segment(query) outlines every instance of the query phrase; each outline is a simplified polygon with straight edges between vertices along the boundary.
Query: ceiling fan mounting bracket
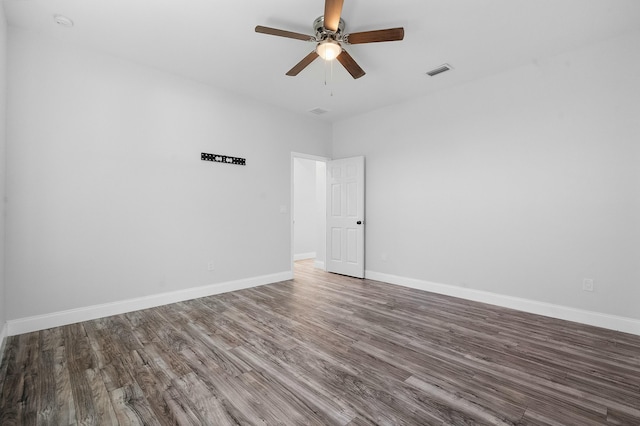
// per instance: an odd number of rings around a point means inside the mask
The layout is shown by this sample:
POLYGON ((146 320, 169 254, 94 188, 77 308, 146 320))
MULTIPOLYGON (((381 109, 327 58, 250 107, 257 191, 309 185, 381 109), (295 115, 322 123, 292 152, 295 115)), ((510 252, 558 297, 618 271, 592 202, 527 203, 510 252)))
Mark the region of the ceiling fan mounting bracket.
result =
POLYGON ((314 20, 313 25, 315 36, 315 41, 320 42, 329 39, 341 42, 342 41, 347 41, 343 39, 343 33, 345 26, 345 22, 341 17, 339 22, 337 31, 330 31, 324 27, 324 15, 314 20))

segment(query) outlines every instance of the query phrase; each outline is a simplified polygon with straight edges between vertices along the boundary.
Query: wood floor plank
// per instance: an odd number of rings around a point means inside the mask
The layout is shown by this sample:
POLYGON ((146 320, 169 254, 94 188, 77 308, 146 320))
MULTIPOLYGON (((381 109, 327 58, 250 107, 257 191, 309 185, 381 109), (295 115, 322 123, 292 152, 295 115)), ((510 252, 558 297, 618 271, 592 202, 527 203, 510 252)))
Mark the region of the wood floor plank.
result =
POLYGON ((82 324, 74 324, 63 327, 63 331, 65 342, 66 369, 68 370, 70 387, 75 405, 74 410, 77 422, 81 424, 97 424, 99 417, 93 400, 91 386, 85 373, 89 369, 94 367, 94 360, 95 355, 92 357, 87 338, 82 324))
POLYGON ((500 413, 502 417, 512 420, 520 419, 526 406, 524 397, 511 389, 507 388, 497 392, 491 384, 477 380, 477 373, 463 364, 457 363, 451 358, 427 357, 416 352, 411 356, 409 350, 402 350, 399 357, 393 355, 399 351, 392 352, 377 348, 379 344, 371 345, 359 341, 358 346, 363 350, 390 363, 398 363, 405 366, 407 370, 414 371, 414 379, 418 377, 441 389, 449 389, 466 400, 484 407, 490 412, 500 413))
POLYGON ((91 392, 91 396, 93 400, 93 404, 95 408, 95 412, 98 424, 107 426, 110 425, 117 425, 118 421, 109 395, 99 370, 95 369, 87 369, 85 371, 91 392))
POLYGON ((41 352, 39 360, 38 371, 38 381, 36 397, 37 409, 36 407, 37 423, 43 425, 55 425, 59 424, 57 405, 54 353, 53 349, 48 349, 41 352))
POLYGON ((171 379, 162 368, 156 364, 141 351, 134 351, 135 358, 135 362, 133 366, 133 374, 135 378, 135 384, 139 386, 150 407, 151 410, 160 425, 173 425, 176 420, 175 416, 167 402, 166 395, 167 390, 171 387, 171 379))
POLYGON ((55 349, 54 356, 54 371, 55 383, 56 413, 55 417, 60 425, 66 425, 75 424, 76 420, 75 403, 72 390, 71 378, 67 363, 66 348, 63 346, 59 346, 55 349))
POLYGON ((601 425, 607 422, 606 414, 586 411, 577 411, 574 405, 568 404, 563 401, 555 400, 542 401, 542 399, 532 399, 529 403, 526 411, 522 419, 530 419, 545 424, 550 424, 554 423, 563 425, 570 424, 589 426, 601 425))
POLYGON ((182 426, 192 425, 195 426, 206 424, 202 418, 196 407, 194 407, 190 400, 186 398, 184 394, 180 392, 180 390, 173 386, 170 386, 164 393, 164 397, 166 404, 170 411, 170 416, 175 419, 175 423, 182 426))
POLYGON ((422 380, 414 376, 410 376, 405 382, 424 393, 427 397, 431 398, 459 413, 463 413, 470 418, 466 422, 477 421, 502 426, 507 426, 512 423, 506 421, 490 412, 483 407, 476 404, 464 398, 459 397, 455 393, 449 392, 439 387, 422 380))
POLYGON ((27 374, 24 379, 23 394, 20 403, 22 413, 21 418, 21 422, 25 424, 34 424, 37 422, 38 414, 38 396, 39 392, 38 385, 38 376, 33 374, 27 374))
POLYGON ((123 387, 115 389, 109 392, 110 399, 119 425, 150 425, 159 423, 141 389, 136 382, 123 387))
POLYGON ((254 370, 259 371, 273 377, 277 377, 279 382, 288 389, 301 400, 303 404, 319 415, 326 424, 345 425, 356 417, 356 412, 348 403, 338 396, 330 394, 315 382, 311 379, 304 380, 292 370, 290 366, 280 364, 269 361, 261 354, 245 348, 244 345, 233 349, 233 351, 254 367, 254 370))
POLYGON ((313 261, 296 262, 295 279, 287 281, 173 304, 7 338, 0 369, 0 425, 44 424, 201 425, 421 425, 640 425, 640 336, 636 336, 369 280, 363 280, 325 273, 313 267, 313 261))
POLYGON ((229 424, 248 424, 249 421, 244 413, 233 405, 226 397, 218 394, 217 389, 213 390, 195 374, 189 374, 176 381, 176 387, 188 401, 194 412, 202 424, 222 425, 229 424))
POLYGON ((327 423, 319 413, 315 412, 299 398, 288 389, 282 385, 278 378, 271 377, 263 373, 252 370, 252 371, 242 374, 239 378, 247 391, 258 394, 261 405, 269 407, 275 411, 274 416, 277 420, 286 419, 288 424, 324 425, 327 423))
POLYGON ((3 401, 0 401, 0 424, 5 425, 17 425, 21 423, 23 406, 21 399, 23 394, 24 386, 24 375, 20 374, 12 374, 5 377, 2 393, 0 397, 3 401))

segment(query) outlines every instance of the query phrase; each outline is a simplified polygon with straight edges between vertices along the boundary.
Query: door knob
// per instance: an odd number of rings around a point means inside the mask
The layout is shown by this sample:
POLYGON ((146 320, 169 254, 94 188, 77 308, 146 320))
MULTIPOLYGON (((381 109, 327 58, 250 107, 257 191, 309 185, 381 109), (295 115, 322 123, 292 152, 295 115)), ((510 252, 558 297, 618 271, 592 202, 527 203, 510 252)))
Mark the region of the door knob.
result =
POLYGON ((361 225, 362 223, 362 221, 357 221, 357 223, 356 221, 357 225, 361 225))

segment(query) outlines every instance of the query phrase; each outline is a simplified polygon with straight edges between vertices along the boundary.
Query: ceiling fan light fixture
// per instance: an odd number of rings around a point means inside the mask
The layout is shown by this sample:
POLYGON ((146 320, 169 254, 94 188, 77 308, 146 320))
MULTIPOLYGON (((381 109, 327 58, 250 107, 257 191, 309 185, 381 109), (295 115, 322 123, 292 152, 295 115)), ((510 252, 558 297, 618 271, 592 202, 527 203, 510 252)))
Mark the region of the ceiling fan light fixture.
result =
POLYGON ((334 40, 325 40, 317 44, 316 52, 320 57, 326 61, 331 61, 337 58, 338 55, 342 52, 342 48, 340 44, 334 40))
POLYGON ((345 23, 341 16, 344 0, 325 0, 324 14, 316 19, 313 24, 314 35, 307 35, 300 33, 257 25, 254 32, 315 43, 317 47, 308 54, 288 71, 284 74, 291 77, 296 76, 319 57, 328 62, 337 59, 340 64, 354 79, 362 78, 366 73, 351 56, 347 50, 343 50, 341 44, 361 44, 404 40, 404 28, 402 27, 347 33, 345 31, 345 23))

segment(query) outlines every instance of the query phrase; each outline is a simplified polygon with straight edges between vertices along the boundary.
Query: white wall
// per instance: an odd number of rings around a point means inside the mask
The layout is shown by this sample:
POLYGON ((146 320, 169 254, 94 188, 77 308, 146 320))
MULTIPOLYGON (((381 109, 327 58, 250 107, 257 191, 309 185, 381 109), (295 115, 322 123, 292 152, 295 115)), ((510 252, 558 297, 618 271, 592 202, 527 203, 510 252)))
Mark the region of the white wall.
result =
POLYGON ((280 213, 281 206, 290 207, 290 151, 329 156, 330 125, 180 78, 103 55, 10 29, 9 38, 9 89, 7 155, 7 301, 7 318, 14 319, 207 285, 290 270, 290 215, 280 213), (199 161, 201 151, 247 157, 247 167, 199 161), (209 260, 215 263, 215 271, 206 270, 209 260))
POLYGON ((7 70, 7 30, 4 9, 0 4, 0 360, 2 357, 2 349, 6 332, 6 320, 5 277, 5 237, 5 205, 4 201, 5 197, 5 163, 6 131, 6 92, 7 70))
POLYGON ((365 154, 367 162, 367 223, 366 264, 369 271, 429 281, 630 318, 640 319, 640 82, 639 32, 415 100, 334 124, 333 158, 365 154), (581 291, 583 277, 595 279, 595 293, 581 291))
POLYGON ((316 257, 317 240, 316 207, 316 161, 302 158, 293 158, 294 170, 294 259, 298 260, 312 258, 316 257))

